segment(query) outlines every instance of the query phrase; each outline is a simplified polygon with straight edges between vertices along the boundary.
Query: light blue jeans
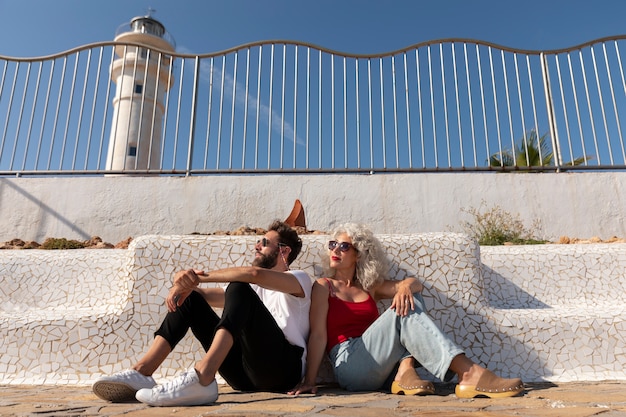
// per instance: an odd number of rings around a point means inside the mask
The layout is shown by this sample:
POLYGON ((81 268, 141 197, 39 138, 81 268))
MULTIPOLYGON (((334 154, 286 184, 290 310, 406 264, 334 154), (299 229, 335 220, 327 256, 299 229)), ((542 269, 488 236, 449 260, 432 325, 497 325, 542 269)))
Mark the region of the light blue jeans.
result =
POLYGON ((359 337, 350 339, 333 347, 329 354, 336 378, 341 387, 350 391, 379 390, 394 371, 399 361, 411 355, 431 374, 443 381, 449 381, 454 375, 449 369, 450 364, 455 356, 465 353, 454 342, 439 329, 425 311, 422 295, 417 292, 414 296, 415 309, 406 316, 398 316, 394 310, 388 309, 359 337))

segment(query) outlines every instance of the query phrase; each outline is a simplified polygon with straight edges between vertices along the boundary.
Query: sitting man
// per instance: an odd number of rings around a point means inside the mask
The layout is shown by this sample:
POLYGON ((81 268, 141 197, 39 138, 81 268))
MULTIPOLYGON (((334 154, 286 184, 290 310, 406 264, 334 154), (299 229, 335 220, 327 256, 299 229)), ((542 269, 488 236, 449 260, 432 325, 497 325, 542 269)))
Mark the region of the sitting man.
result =
POLYGON ((266 233, 255 245, 255 258, 251 267, 237 267, 207 272, 192 269, 178 272, 174 278, 174 284, 166 299, 168 312, 147 352, 132 368, 98 379, 93 385, 93 392, 100 398, 115 402, 137 399, 152 406, 193 405, 209 404, 216 401, 218 392, 215 376, 217 371, 235 390, 285 392, 297 384, 303 376, 309 325, 309 311, 312 280, 304 271, 290 271, 289 266, 299 254, 302 243, 295 230, 285 223, 275 220, 266 233), (157 385, 151 376, 185 335, 190 328, 207 353, 194 367, 162 385, 157 385), (199 288, 199 282, 230 283, 226 288, 199 288), (211 308, 223 308, 221 319, 211 308))

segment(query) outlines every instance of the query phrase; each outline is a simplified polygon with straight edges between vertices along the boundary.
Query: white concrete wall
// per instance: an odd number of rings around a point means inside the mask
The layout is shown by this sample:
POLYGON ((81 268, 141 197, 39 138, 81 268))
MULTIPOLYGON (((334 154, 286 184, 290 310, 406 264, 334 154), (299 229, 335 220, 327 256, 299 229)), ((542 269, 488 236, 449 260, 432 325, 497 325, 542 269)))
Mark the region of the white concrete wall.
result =
POLYGON ((102 177, 0 178, 0 243, 15 238, 42 242, 47 236, 83 239, 96 235, 113 244, 131 235, 211 233, 217 230, 232 230, 241 226, 266 227, 274 218, 285 219, 290 212, 295 199, 300 199, 304 206, 308 229, 328 231, 337 223, 356 221, 368 223, 376 233, 414 233, 440 231, 460 231, 460 222, 470 217, 460 209, 480 206, 483 200, 488 208, 498 203, 504 210, 521 217, 528 228, 533 219, 540 219, 543 225, 542 238, 555 239, 562 235, 579 238, 626 236, 626 173, 622 172, 580 173, 505 174, 501 173, 443 173, 344 175, 229 175, 194 177, 102 177))

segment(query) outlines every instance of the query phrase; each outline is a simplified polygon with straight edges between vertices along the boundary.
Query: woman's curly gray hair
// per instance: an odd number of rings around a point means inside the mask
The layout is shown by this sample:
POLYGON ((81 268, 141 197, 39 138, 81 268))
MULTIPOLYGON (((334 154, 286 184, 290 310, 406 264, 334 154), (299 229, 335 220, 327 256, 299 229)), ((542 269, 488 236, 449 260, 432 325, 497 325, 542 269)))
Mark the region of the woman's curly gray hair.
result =
MULTIPOLYGON (((349 236, 353 246, 358 250, 358 257, 356 267, 356 277, 359 281, 364 289, 368 291, 388 278, 389 266, 386 254, 380 242, 374 235, 370 229, 365 225, 353 223, 346 223, 335 228, 331 233, 332 239, 337 239, 338 235, 345 234, 349 236)), ((329 266, 329 258, 327 255, 323 260, 327 276, 332 277, 335 275, 334 269, 329 266)))

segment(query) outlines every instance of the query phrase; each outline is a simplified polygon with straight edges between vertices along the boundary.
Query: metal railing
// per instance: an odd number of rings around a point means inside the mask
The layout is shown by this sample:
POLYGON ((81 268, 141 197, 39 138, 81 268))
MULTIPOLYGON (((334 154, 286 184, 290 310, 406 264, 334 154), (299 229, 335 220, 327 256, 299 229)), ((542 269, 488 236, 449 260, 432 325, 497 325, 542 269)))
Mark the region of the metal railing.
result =
POLYGON ((489 43, 462 39, 450 39, 421 43, 398 51, 375 55, 350 55, 302 43, 275 41, 253 43, 213 54, 193 55, 149 49, 139 44, 95 43, 47 57, 13 58, 0 56, 0 175, 95 174, 154 174, 191 175, 217 173, 292 172, 393 172, 523 170, 541 171, 626 169, 626 156, 622 128, 626 114, 626 85, 620 50, 626 40, 626 35, 597 40, 567 49, 547 51, 515 50, 489 43), (133 63, 122 63, 135 82, 129 105, 135 116, 129 118, 114 110, 123 100, 115 97, 122 81, 111 81, 111 69, 123 48, 123 56, 135 56, 133 63), (107 154, 111 153, 113 131, 126 131, 125 147, 131 157, 115 170, 107 154), (137 155, 150 147, 152 163, 142 166, 137 155), (166 90, 160 98, 155 91, 166 90))

